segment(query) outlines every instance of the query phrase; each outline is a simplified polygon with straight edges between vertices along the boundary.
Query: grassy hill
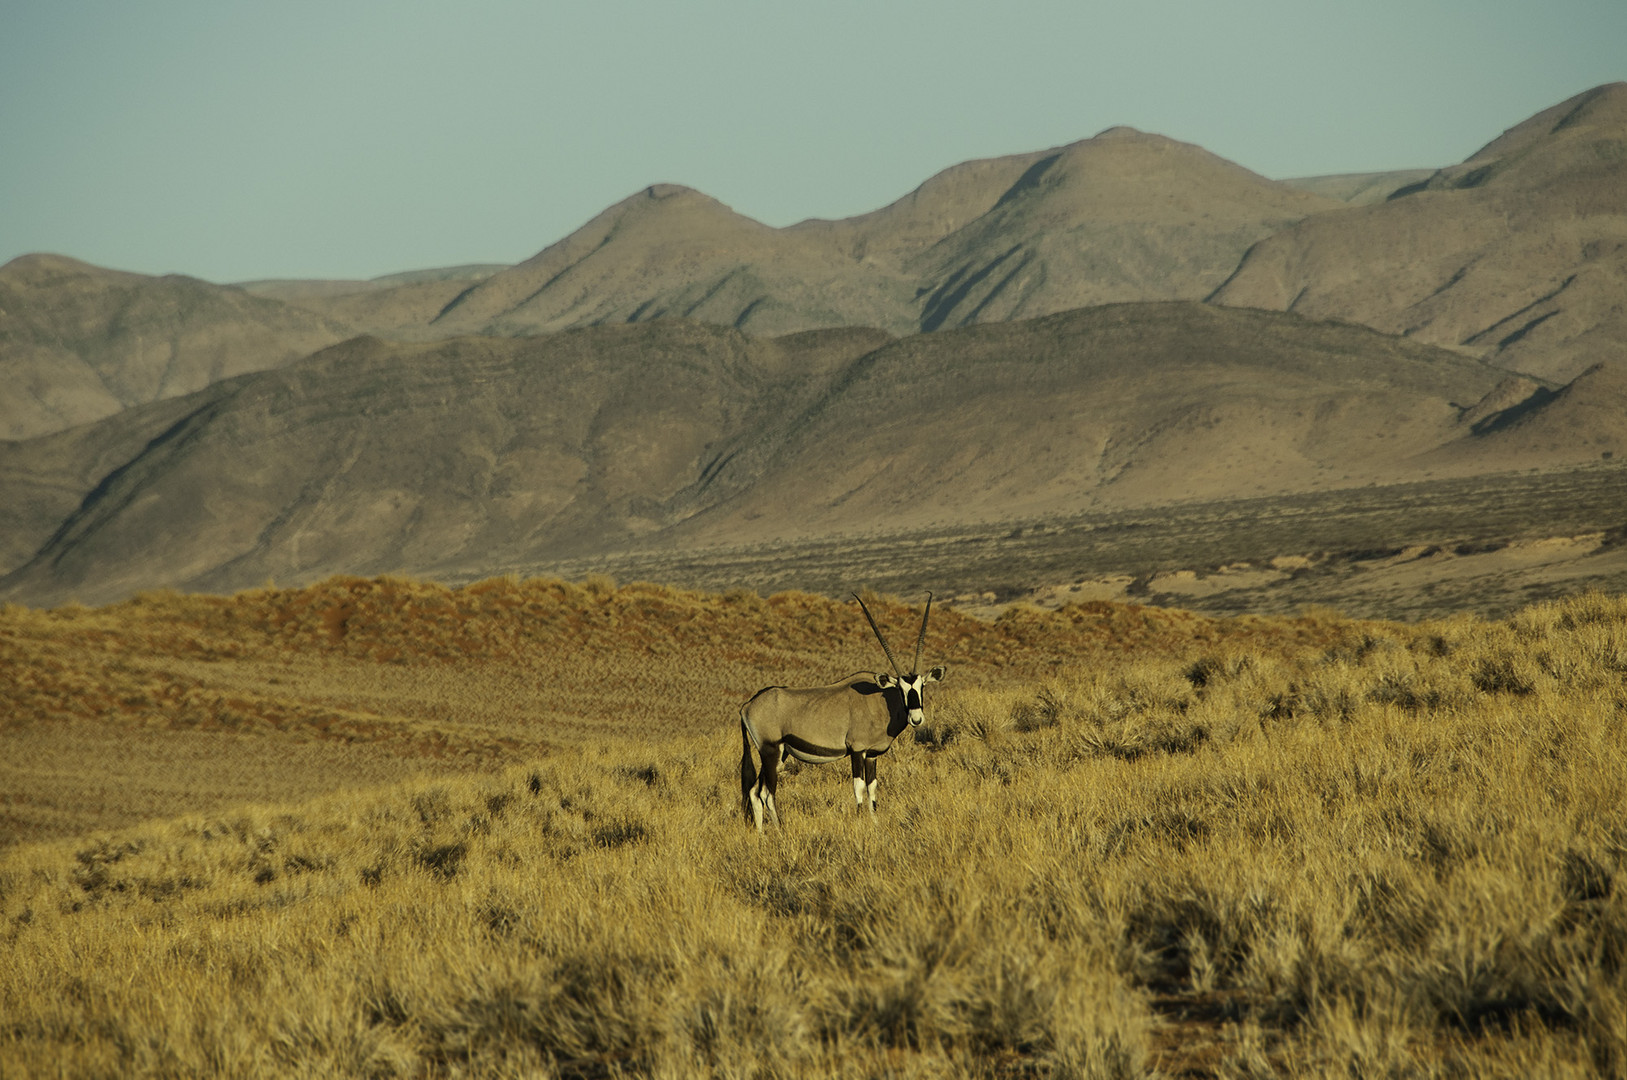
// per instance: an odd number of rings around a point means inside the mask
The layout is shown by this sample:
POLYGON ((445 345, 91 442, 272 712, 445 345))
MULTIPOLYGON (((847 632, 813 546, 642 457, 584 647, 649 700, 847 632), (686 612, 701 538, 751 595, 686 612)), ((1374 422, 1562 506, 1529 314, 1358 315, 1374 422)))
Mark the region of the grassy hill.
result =
MULTIPOLYGON (((1627 602, 1594 594, 1487 622, 1466 617, 1413 627, 1319 618, 1219 621, 1112 605, 1014 615, 993 625, 935 615, 927 652, 952 667, 921 734, 883 758, 880 819, 856 818, 843 771, 798 769, 781 782, 782 829, 758 838, 741 815, 733 705, 757 682, 861 664, 876 652, 851 607, 801 595, 714 597, 643 586, 497 581, 453 593, 404 581, 335 581, 319 588, 218 598, 159 596, 114 608, 0 614, 10 669, 31 673, 25 725, 175 723, 221 739, 387 740, 416 749, 445 703, 494 715, 517 742, 479 769, 281 804, 200 808, 177 818, 0 851, 0 1071, 98 1076, 718 1075, 915 1076, 1621 1075, 1627 1067, 1627 907, 1623 894, 1627 602), (152 675, 163 664, 233 680, 255 669, 279 683, 165 699, 152 675), (333 706, 339 694, 425 704, 430 719, 360 721, 333 706), (545 752, 524 719, 534 703, 593 723, 545 752)), ((61 761, 58 785, 97 773, 96 760, 61 761)), ((877 597, 884 627, 912 619, 900 603, 877 597)), ((446 738, 447 753, 466 753, 478 740, 446 738)))
MULTIPOLYGON (((764 599, 744 590, 719 596, 639 583, 618 588, 601 576, 576 585, 549 579, 495 578, 457 589, 397 577, 333 579, 301 589, 258 588, 228 598, 158 591, 106 608, 0 609, 0 661, 13 676, 6 717, 8 739, 33 748, 0 761, 10 799, 1 818, 11 839, 135 821, 152 815, 186 786, 150 773, 166 769, 162 753, 172 736, 220 765, 205 778, 212 794, 225 782, 215 774, 234 758, 244 759, 230 774, 287 799, 312 789, 304 771, 319 750, 336 756, 320 775, 401 776, 401 769, 487 769, 500 760, 604 735, 619 721, 634 739, 714 731, 757 689, 774 681, 826 682, 880 662, 880 654, 853 605, 792 591, 764 599), (72 761, 99 777, 88 800, 54 786, 72 761), (613 717, 603 709, 607 693, 623 702, 613 717)), ((964 685, 1042 675, 1063 661, 1080 662, 1129 647, 1176 653, 1236 638, 1273 650, 1336 633, 1320 621, 1215 620, 1177 612, 1106 604, 1078 606, 1062 614, 1019 613, 991 624, 941 607, 933 612, 932 639, 964 685)), ((913 628, 918 617, 884 597, 871 604, 885 625, 913 628)), ((194 793, 183 806, 210 805, 194 793)))

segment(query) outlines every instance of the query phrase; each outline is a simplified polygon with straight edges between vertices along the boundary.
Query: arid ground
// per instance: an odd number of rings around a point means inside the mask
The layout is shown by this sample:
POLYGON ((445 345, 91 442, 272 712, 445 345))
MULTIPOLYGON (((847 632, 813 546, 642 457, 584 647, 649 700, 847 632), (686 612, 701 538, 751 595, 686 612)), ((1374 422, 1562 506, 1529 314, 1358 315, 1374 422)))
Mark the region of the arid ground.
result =
POLYGON ((1606 464, 1571 470, 1537 470, 1299 495, 1183 504, 1013 523, 700 550, 656 549, 504 568, 518 573, 603 574, 719 590, 744 587, 763 592, 797 586, 840 596, 863 581, 902 595, 922 595, 931 588, 961 611, 993 619, 1013 600, 1051 608, 1070 602, 1111 599, 1223 615, 1292 614, 1317 605, 1360 617, 1414 621, 1465 612, 1504 616, 1535 600, 1552 599, 1592 589, 1627 592, 1627 468, 1606 464))
MULTIPOLYGON (((1017 604, 991 622, 934 606, 924 652, 951 669, 921 728, 882 758, 879 818, 858 817, 843 768, 793 768, 780 782, 781 828, 758 837, 741 812, 737 707, 761 683, 829 679, 882 659, 854 606, 803 593, 696 594, 662 586, 497 578, 455 590, 402 579, 355 579, 220 598, 158 592, 113 607, 0 611, 0 660, 14 682, 1 775, 9 843, 0 860, 0 1068, 6 1075, 471 1076, 1620 1076, 1627 1068, 1627 803, 1627 602, 1599 593, 1529 606, 1500 621, 1465 615, 1408 625, 1332 614, 1228 618, 1100 601, 1044 610, 1017 604)), ((872 594, 871 606, 903 656, 921 608, 872 594)))

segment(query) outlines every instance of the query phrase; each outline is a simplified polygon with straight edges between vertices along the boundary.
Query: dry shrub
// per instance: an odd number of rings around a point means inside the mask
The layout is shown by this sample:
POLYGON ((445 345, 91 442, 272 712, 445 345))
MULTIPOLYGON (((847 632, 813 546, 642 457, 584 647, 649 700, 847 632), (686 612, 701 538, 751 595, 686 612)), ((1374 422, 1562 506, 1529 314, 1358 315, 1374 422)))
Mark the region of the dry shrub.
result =
POLYGON ((1068 983, 1052 1005, 1052 1041, 1045 1060, 1057 1080, 1127 1080, 1148 1075, 1148 1039, 1152 1022, 1142 1002, 1121 981, 1101 973, 1101 967, 1093 965, 1085 969, 1089 974, 1068 983))
POLYGON ((942 747, 963 739, 973 739, 988 743, 998 743, 1014 726, 1014 709, 1009 692, 995 691, 984 686, 966 689, 958 688, 941 691, 931 696, 923 723, 915 737, 916 742, 942 747))
POLYGON ((1183 665, 1173 662, 1131 664, 1114 677, 1091 676, 1079 681, 1062 699, 1071 707, 1052 710, 1063 719, 1063 740, 1058 747, 1059 760, 1108 756, 1133 761, 1147 754, 1188 753, 1206 741, 1210 731, 1195 707, 1200 701, 1189 678, 1183 672, 1183 665))
POLYGON ((1290 691, 1294 703, 1289 707, 1294 716, 1303 716, 1322 724, 1342 724, 1351 721, 1366 696, 1365 690, 1368 684, 1363 671, 1343 659, 1331 659, 1311 671, 1290 691))
POLYGON ((1059 725, 1070 712, 1067 689, 1054 685, 1042 686, 1033 700, 1021 703, 1013 709, 1011 718, 1014 729, 1020 732, 1030 732, 1059 725))

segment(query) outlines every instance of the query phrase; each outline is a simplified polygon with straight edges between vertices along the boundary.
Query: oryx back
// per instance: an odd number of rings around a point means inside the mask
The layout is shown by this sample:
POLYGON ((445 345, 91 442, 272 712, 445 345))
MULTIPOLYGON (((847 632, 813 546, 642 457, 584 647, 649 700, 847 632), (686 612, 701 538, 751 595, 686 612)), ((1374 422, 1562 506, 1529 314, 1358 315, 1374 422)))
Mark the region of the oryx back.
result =
POLYGON ((820 764, 835 761, 857 752, 883 752, 896 734, 888 693, 877 683, 875 674, 861 672, 835 683, 809 688, 771 687, 759 692, 742 710, 742 720, 752 741, 760 749, 764 743, 781 744, 787 753, 804 762, 820 764))

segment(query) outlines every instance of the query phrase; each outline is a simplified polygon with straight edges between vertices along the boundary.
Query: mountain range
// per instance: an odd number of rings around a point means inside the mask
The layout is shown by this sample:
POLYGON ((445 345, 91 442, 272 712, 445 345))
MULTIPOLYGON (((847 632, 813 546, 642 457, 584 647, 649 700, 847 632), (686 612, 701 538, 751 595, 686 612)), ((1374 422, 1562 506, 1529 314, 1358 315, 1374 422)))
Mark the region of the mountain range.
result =
POLYGON ((634 545, 754 543, 1213 499, 1622 460, 1627 444, 1627 83, 1594 88, 1516 125, 1457 167, 1273 182, 1192 145, 1122 127, 1055 149, 954 165, 892 204, 860 217, 769 228, 688 187, 654 184, 524 262, 416 272, 366 282, 262 281, 233 286, 104 270, 57 255, 23 256, 0 269, 0 595, 37 603, 116 598, 155 584, 218 590, 346 572, 469 573, 634 545))
POLYGON ((422 344, 357 338, 277 369, 226 379, 192 395, 129 409, 97 424, 0 447, 6 595, 38 602, 109 601, 154 584, 215 591, 350 572, 478 576, 483 566, 531 565, 631 546, 741 545, 1053 515, 1087 509, 1241 497, 1590 462, 1627 451, 1627 385, 1604 365, 1554 392, 1476 359, 1347 324, 1188 302, 1094 306, 1044 317, 898 338, 865 328, 813 331, 767 339, 684 319, 595 327, 524 338, 464 337, 422 344))

